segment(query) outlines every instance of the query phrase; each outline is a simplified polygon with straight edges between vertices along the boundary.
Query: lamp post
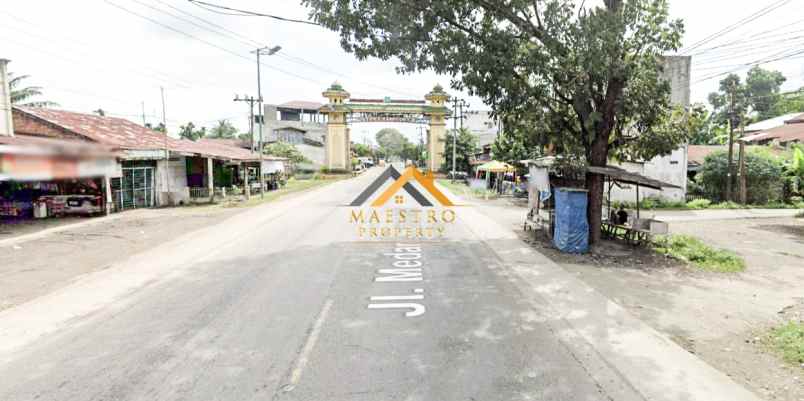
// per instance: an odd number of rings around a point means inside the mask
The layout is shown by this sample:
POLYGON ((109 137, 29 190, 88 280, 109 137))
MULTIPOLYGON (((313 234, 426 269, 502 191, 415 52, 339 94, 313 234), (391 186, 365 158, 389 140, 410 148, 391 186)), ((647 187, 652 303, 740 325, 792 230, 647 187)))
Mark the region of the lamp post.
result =
POLYGON ((275 46, 271 48, 267 47, 259 48, 252 52, 256 54, 257 58, 257 81, 258 101, 259 107, 258 111, 260 116, 259 123, 259 169, 258 169, 260 177, 259 181, 261 186, 260 193, 261 198, 264 198, 264 190, 265 186, 263 170, 262 171, 263 163, 263 129, 264 121, 263 98, 261 94, 261 67, 260 56, 265 55, 269 56, 275 54, 281 50, 281 46, 275 46))

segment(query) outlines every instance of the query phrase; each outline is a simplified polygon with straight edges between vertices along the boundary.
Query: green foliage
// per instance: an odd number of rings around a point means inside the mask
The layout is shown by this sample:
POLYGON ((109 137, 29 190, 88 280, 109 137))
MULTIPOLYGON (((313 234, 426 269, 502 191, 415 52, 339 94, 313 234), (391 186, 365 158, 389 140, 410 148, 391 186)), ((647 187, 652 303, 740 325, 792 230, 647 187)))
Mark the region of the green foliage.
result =
POLYGON ((281 142, 275 142, 264 147, 264 154, 280 157, 288 158, 293 164, 302 163, 309 163, 310 161, 292 144, 281 142))
POLYGON ((154 131, 164 133, 166 132, 166 128, 164 124, 160 122, 158 125, 154 126, 150 123, 145 123, 145 127, 154 131))
POLYGON ((804 322, 797 322, 791 321, 784 325, 771 330, 769 337, 769 341, 774 350, 779 353, 786 362, 796 365, 800 365, 804 364, 804 322))
POLYGON ((768 119, 776 116, 774 109, 775 104, 780 101, 781 97, 779 93, 781 85, 787 80, 781 72, 766 70, 758 66, 755 66, 748 71, 746 79, 746 92, 749 97, 749 103, 753 111, 757 113, 757 120, 763 120, 768 119))
POLYGON ((686 262, 692 263, 696 267, 702 270, 722 273, 743 271, 745 268, 745 261, 739 256, 732 252, 725 250, 713 248, 694 237, 686 235, 670 235, 657 238, 654 243, 654 249, 658 252, 686 262))
POLYGON ((799 112, 800 113, 804 112, 804 86, 796 91, 781 94, 779 101, 774 104, 772 110, 772 114, 775 116, 780 116, 786 114, 799 112))
POLYGON ((682 209, 686 208, 686 203, 683 201, 676 201, 668 200, 663 198, 655 197, 648 197, 640 200, 640 208, 645 209, 682 209))
POLYGON ((383 149, 386 156, 402 158, 402 154, 406 143, 410 143, 402 133, 395 129, 391 128, 384 128, 376 133, 376 140, 381 149, 383 149))
MULTIPOLYGON (((747 179, 748 203, 757 204, 763 204, 779 199, 781 195, 781 184, 782 164, 779 159, 763 149, 751 149, 746 151, 745 159, 747 179)), ((728 154, 725 150, 710 154, 706 157, 701 170, 696 177, 697 182, 702 185, 707 193, 725 193, 728 170, 728 154)), ((733 176, 732 188, 738 188, 738 180, 733 176)), ((736 161, 732 161, 735 166, 734 171, 737 172, 736 161)))
POLYGON ((709 94, 709 102, 714 108, 714 121, 726 125, 729 120, 729 111, 733 112, 732 120, 735 128, 742 122, 747 123, 747 114, 756 113, 756 120, 764 120, 795 111, 804 111, 804 107, 794 109, 798 106, 804 106, 804 100, 800 103, 796 102, 795 98, 790 98, 780 93, 781 86, 787 79, 778 71, 768 70, 755 66, 749 70, 743 83, 738 75, 730 74, 720 82, 719 92, 709 94))
POLYGON ((238 133, 237 128, 232 125, 228 120, 224 119, 218 121, 216 125, 210 130, 209 137, 214 138, 224 138, 229 139, 237 137, 238 133))
POLYGON ((731 123, 731 126, 736 128, 745 117, 749 108, 749 103, 747 89, 738 75, 733 73, 728 75, 719 82, 719 91, 708 94, 708 99, 714 110, 713 115, 713 121, 718 123, 727 124, 731 123))
POLYGON ((722 202, 715 204, 710 205, 709 209, 744 209, 748 207, 732 201, 724 201, 726 202, 722 202))
POLYGON ((181 138, 190 140, 195 141, 202 138, 206 136, 206 130, 205 126, 200 129, 196 129, 195 125, 191 122, 189 122, 185 125, 181 126, 180 125, 179 134, 181 138))
POLYGON ((704 209, 708 208, 711 204, 712 203, 710 200, 706 199, 698 199, 687 202, 686 207, 689 209, 704 209))
POLYGON ((497 136, 495 140, 492 144, 491 152, 494 159, 514 165, 520 161, 537 157, 542 156, 542 148, 547 145, 539 142, 540 137, 534 133, 535 131, 523 129, 506 129, 506 131, 497 136))
MULTIPOLYGON (((686 133, 670 129, 670 84, 660 75, 664 65, 663 56, 679 49, 684 23, 669 18, 667 0, 608 0, 599 5, 577 6, 574 2, 563 0, 464 1, 436 0, 425 2, 390 0, 301 0, 311 9, 310 18, 323 26, 339 32, 342 47, 362 60, 371 57, 383 59, 397 58, 401 63, 398 72, 406 73, 426 70, 455 77, 451 86, 479 97, 513 130, 533 130, 537 142, 554 144, 559 151, 585 159, 592 165, 605 166, 612 155, 636 155, 645 160, 673 151, 686 133)), ((601 215, 602 177, 593 173, 588 179, 590 188, 590 216, 601 215)), ((593 218, 590 228, 593 240, 599 236, 599 219, 593 218)))
POLYGON ((691 106, 688 115, 690 131, 689 139, 689 143, 693 145, 707 145, 712 143, 716 134, 712 129, 711 115, 705 105, 700 103, 696 103, 691 106))
POLYGON ((373 156, 373 152, 370 146, 360 143, 353 143, 352 145, 352 149, 356 156, 359 157, 369 157, 373 156))
POLYGON ((31 99, 42 95, 42 88, 37 86, 22 86, 24 81, 30 77, 30 75, 21 75, 17 76, 12 73, 8 73, 9 82, 8 82, 10 93, 10 100, 12 105, 35 107, 55 107, 59 106, 58 103, 50 101, 33 100, 31 99))
POLYGON ((458 130, 457 136, 455 136, 456 131, 449 130, 445 139, 445 154, 444 163, 442 166, 442 172, 452 171, 453 149, 453 140, 455 140, 455 151, 456 171, 469 172, 471 167, 469 162, 477 151, 477 139, 468 129, 464 128, 463 130, 458 130))

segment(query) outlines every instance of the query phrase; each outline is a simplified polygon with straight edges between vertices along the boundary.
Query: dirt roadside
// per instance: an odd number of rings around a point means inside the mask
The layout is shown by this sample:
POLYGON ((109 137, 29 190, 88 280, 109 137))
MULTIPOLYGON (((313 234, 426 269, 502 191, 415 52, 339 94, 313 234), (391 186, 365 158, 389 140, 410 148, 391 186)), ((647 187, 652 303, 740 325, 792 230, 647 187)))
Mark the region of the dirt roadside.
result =
POLYGON ((106 269, 116 262, 183 234, 206 226, 218 223, 246 209, 210 206, 162 209, 147 209, 125 212, 113 219, 80 226, 49 234, 43 237, 20 243, 0 246, 0 310, 15 306, 69 284, 87 274, 106 269))
POLYGON ((647 324, 664 333, 685 348, 767 400, 804 401, 804 366, 797 367, 786 364, 768 349, 764 336, 768 329, 786 321, 804 319, 804 219, 776 218, 688 221, 670 222, 670 232, 694 235, 712 245, 733 250, 746 259, 747 271, 737 274, 724 274, 701 272, 682 263, 643 249, 635 249, 623 244, 608 242, 584 256, 561 254, 543 236, 523 231, 522 224, 527 209, 504 199, 490 201, 475 200, 479 210, 515 230, 523 240, 600 292, 627 309, 647 324))

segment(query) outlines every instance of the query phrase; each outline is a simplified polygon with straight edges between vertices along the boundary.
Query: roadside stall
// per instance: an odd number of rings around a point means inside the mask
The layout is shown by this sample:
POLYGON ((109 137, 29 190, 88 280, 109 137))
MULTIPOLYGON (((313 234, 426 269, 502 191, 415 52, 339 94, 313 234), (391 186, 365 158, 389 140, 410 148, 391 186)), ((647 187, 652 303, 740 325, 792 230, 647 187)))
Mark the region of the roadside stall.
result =
POLYGON ((503 185, 505 174, 511 174, 514 181, 516 180, 516 168, 506 163, 498 161, 491 161, 476 167, 475 180, 481 180, 481 173, 483 173, 483 177, 485 184, 485 189, 493 189, 500 193, 503 193, 503 185))
POLYGON ((589 166, 587 171, 605 176, 606 182, 606 201, 602 225, 603 235, 609 238, 621 239, 633 245, 639 245, 649 242, 652 236, 666 234, 668 233, 668 223, 650 218, 644 220, 640 215, 640 187, 658 190, 665 188, 681 188, 678 186, 650 178, 613 166, 601 167, 595 167, 589 166), (617 210, 612 209, 611 192, 614 186, 620 187, 624 185, 635 185, 635 211, 629 211, 622 207, 617 210))
MULTIPOLYGON (((640 188, 648 188, 658 190, 665 188, 679 188, 678 186, 650 178, 612 166, 600 167, 571 165, 563 162, 559 157, 546 157, 541 159, 521 161, 529 168, 529 191, 528 213, 523 226, 524 230, 542 229, 548 237, 560 241, 554 236, 560 231, 557 227, 557 211, 560 207, 557 197, 558 191, 570 191, 564 195, 564 205, 583 205, 583 213, 572 213, 566 210, 564 214, 575 216, 570 219, 586 219, 586 204, 580 201, 576 192, 585 191, 585 177, 587 172, 599 174, 605 177, 605 197, 602 226, 603 235, 607 238, 623 240, 632 245, 639 245, 649 242, 652 236, 668 233, 668 223, 651 218, 642 218, 640 207, 640 188), (627 210, 622 206, 617 210, 612 207, 611 192, 615 186, 622 187, 626 185, 635 185, 635 210, 627 210)), ((583 241, 579 241, 577 249, 583 249, 583 241)), ((566 206, 572 208, 576 206, 566 206)))

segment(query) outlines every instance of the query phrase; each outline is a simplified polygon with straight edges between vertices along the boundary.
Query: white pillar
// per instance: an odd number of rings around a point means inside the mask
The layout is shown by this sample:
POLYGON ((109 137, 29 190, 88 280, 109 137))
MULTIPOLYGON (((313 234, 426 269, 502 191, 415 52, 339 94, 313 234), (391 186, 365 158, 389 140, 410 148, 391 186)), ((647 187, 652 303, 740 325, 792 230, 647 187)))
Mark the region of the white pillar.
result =
POLYGON ((113 201, 111 188, 110 177, 109 175, 105 175, 103 179, 104 185, 106 202, 105 203, 105 211, 106 215, 112 214, 111 212, 113 201))
POLYGON ((12 115, 9 82, 7 74, 7 65, 10 60, 4 59, 0 59, 0 136, 14 136, 12 115))
POLYGON ((210 198, 210 202, 214 200, 214 183, 213 164, 213 160, 210 156, 207 159, 207 173, 208 189, 210 198))

